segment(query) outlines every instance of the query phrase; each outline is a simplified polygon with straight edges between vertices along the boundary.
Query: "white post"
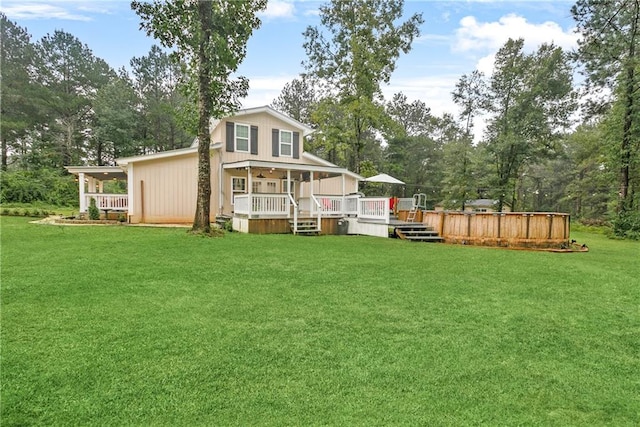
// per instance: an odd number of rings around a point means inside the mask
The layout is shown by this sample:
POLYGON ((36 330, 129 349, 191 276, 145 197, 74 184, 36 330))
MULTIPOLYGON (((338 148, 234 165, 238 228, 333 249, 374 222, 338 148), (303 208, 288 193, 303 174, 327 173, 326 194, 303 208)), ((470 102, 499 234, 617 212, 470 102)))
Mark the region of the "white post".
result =
POLYGON ((287 193, 289 196, 287 200, 287 206, 290 206, 287 210, 287 218, 291 218, 291 212, 290 203, 291 199, 295 196, 291 193, 291 170, 287 168, 287 179, 286 183, 287 193))
POLYGON ((128 213, 129 217, 135 214, 135 208, 134 210, 135 205, 134 188, 134 178, 133 163, 129 163, 127 166, 127 181, 128 203, 128 213))
POLYGON ((248 189, 247 187, 248 201, 248 209, 249 211, 248 218, 251 219, 252 213, 252 176, 251 167, 248 167, 248 176, 247 183, 248 189))
POLYGON ((96 193, 96 179, 90 176, 88 178, 88 192, 91 193, 96 193))
POLYGON ((87 210, 85 192, 85 174, 81 172, 78 174, 79 192, 79 209, 80 213, 85 213, 87 210))
POLYGON ((98 181, 98 192, 100 193, 104 193, 104 182, 102 181, 98 181))
POLYGON ((315 209, 315 205, 313 201, 313 196, 315 192, 314 189, 314 172, 310 171, 310 183, 309 187, 310 189, 309 200, 310 198, 309 203, 310 215, 313 215, 313 210, 315 209))
POLYGON ((341 174, 342 188, 342 194, 341 211, 342 209, 341 215, 346 216, 345 210, 346 206, 346 198, 345 200, 346 193, 346 185, 345 174, 343 173, 341 174))
MULTIPOLYGON (((218 210, 219 214, 224 214, 224 184, 223 179, 224 175, 223 168, 222 159, 219 159, 218 170, 219 189, 218 196, 218 210)), ((233 191, 230 193, 233 194, 233 191)))

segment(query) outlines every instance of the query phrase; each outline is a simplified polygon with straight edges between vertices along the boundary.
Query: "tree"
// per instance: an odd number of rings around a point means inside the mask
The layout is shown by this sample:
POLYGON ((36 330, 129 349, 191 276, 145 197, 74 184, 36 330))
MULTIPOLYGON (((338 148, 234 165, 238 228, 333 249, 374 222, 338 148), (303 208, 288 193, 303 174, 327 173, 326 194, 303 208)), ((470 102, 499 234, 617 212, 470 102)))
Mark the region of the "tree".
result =
POLYGON ((502 209, 510 195, 511 207, 515 211, 517 204, 516 182, 525 166, 538 162, 554 149, 554 143, 570 123, 570 114, 575 110, 575 97, 572 87, 572 72, 567 54, 561 48, 546 44, 541 45, 536 52, 529 54, 523 53, 523 39, 515 40, 509 39, 496 54, 494 74, 489 79, 487 90, 484 95, 484 103, 489 116, 486 139, 482 145, 495 166, 494 195, 498 200, 498 210, 502 209))
POLYGON ((393 119, 395 126, 390 127, 387 136, 387 145, 385 151, 387 163, 386 169, 406 183, 405 188, 409 189, 412 193, 419 192, 427 194, 427 203, 432 207, 441 200, 442 160, 443 146, 451 136, 449 126, 453 122, 446 116, 441 118, 432 116, 429 109, 424 102, 417 100, 410 102, 404 94, 396 93, 386 106, 386 112, 393 119))
POLYGON ((312 124, 311 116, 313 111, 317 106, 319 100, 314 86, 310 80, 304 75, 303 75, 286 84, 277 98, 272 102, 271 106, 275 109, 302 123, 310 125, 312 124))
MULTIPOLYGON (((419 36, 419 25, 423 22, 421 14, 415 14, 404 22, 397 24, 401 17, 404 4, 402 0, 364 0, 356 2, 349 0, 331 0, 329 4, 320 7, 321 24, 326 28, 324 34, 318 27, 308 27, 304 33, 307 59, 303 64, 308 73, 326 86, 326 92, 335 97, 334 101, 322 104, 320 108, 327 107, 318 114, 325 116, 339 109, 340 125, 348 124, 348 128, 327 129, 337 122, 330 120, 321 123, 322 135, 333 134, 344 141, 348 141, 347 164, 353 170, 358 172, 365 147, 375 130, 381 130, 387 122, 383 107, 380 102, 381 96, 380 84, 388 83, 401 52, 408 53, 415 37, 419 36)), ((336 147, 339 141, 329 141, 329 145, 336 147)))
POLYGON ((191 90, 187 92, 197 100, 198 110, 198 187, 196 209, 192 231, 210 234, 210 199, 211 195, 210 138, 209 122, 211 117, 220 118, 240 108, 239 99, 247 95, 248 81, 243 76, 233 81, 229 78, 246 55, 246 44, 254 29, 259 27, 260 21, 255 14, 266 7, 266 0, 235 1, 231 0, 201 1, 176 0, 169 2, 156 0, 152 3, 133 1, 130 6, 142 19, 141 27, 149 34, 159 39, 164 46, 177 48, 174 55, 175 60, 185 64, 191 76, 191 90))
POLYGON ((640 166, 634 159, 639 155, 640 117, 637 112, 640 101, 640 74, 637 69, 640 58, 640 0, 579 0, 571 9, 572 14, 577 23, 577 27, 582 36, 579 42, 578 57, 584 65, 588 86, 598 88, 608 88, 617 100, 620 115, 617 147, 615 159, 619 173, 619 190, 618 213, 631 210, 639 203, 634 201, 634 194, 640 191, 640 183, 632 178, 639 173, 633 170, 640 166))
POLYGON ((56 30, 52 35, 48 34, 36 45, 38 62, 37 67, 37 79, 42 88, 41 92, 43 107, 48 116, 46 127, 49 131, 42 134, 44 138, 51 138, 53 152, 48 165, 58 167, 79 163, 86 155, 88 138, 85 131, 93 114, 92 102, 97 91, 109 81, 115 74, 104 60, 95 57, 90 49, 71 34, 56 30))
POLYGON ((141 100, 141 117, 139 130, 141 141, 144 145, 143 152, 154 152, 182 148, 190 144, 192 139, 184 129, 179 122, 180 113, 187 101, 179 90, 183 75, 180 65, 172 61, 168 53, 162 51, 159 46, 153 44, 148 55, 139 58, 135 56, 130 62, 135 82, 135 88, 141 100))
POLYGON ((134 145, 136 141, 136 130, 139 117, 137 109, 140 101, 135 92, 132 83, 124 70, 120 70, 119 75, 112 78, 110 82, 98 90, 93 104, 93 108, 95 113, 92 131, 91 157, 95 159, 96 165, 114 164, 117 158, 135 155, 139 153, 134 145))
POLYGON ((0 128, 1 156, 0 169, 6 172, 8 164, 9 152, 28 131, 35 125, 38 112, 35 104, 32 100, 35 96, 35 86, 29 72, 33 72, 34 48, 30 41, 30 37, 26 29, 19 27, 13 22, 8 20, 4 14, 0 13, 0 44, 1 58, 0 62, 1 82, 0 104, 2 120, 0 128))
POLYGON ((473 130, 475 116, 483 112, 486 101, 483 96, 487 91, 484 74, 475 69, 469 76, 463 75, 458 82, 452 94, 453 101, 461 108, 459 118, 463 123, 464 129, 462 135, 452 140, 445 146, 444 163, 444 178, 443 183, 446 189, 445 205, 464 211, 466 203, 474 191, 474 185, 473 154, 474 150, 472 128, 473 130))

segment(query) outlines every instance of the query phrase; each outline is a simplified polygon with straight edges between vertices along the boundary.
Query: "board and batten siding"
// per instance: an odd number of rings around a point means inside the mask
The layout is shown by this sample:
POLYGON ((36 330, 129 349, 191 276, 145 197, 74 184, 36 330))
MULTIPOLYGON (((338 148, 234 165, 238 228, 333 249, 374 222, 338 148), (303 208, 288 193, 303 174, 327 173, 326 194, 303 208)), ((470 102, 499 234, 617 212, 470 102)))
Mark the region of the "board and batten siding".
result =
MULTIPOLYGON (((319 180, 315 176, 313 183, 313 195, 342 195, 342 176, 335 176, 337 177, 325 178, 319 180)), ((349 176, 345 176, 345 194, 350 194, 358 191, 358 181, 353 177, 349 176)), ((301 194, 308 197, 310 193, 310 183, 305 181, 302 185, 301 194)))
MULTIPOLYGON (((143 161, 134 163, 133 168, 134 172, 135 210, 129 219, 133 223, 192 223, 195 213, 197 190, 197 183, 198 161, 197 154, 192 154, 159 160, 143 161)), ((212 216, 214 219, 217 207, 217 199, 215 190, 212 192, 211 209, 212 216)), ((216 177, 212 175, 212 190, 215 188, 216 177)))
POLYGON ((302 130, 293 127, 289 124, 277 118, 265 113, 258 113, 239 116, 223 120, 213 130, 211 136, 213 142, 222 142, 223 160, 224 163, 230 163, 247 160, 271 161, 304 164, 309 163, 302 158, 303 146, 303 141, 302 130), (238 124, 242 124, 257 128, 257 154, 241 152, 230 151, 226 149, 227 133, 227 122, 238 124), (291 156, 273 156, 273 129, 281 130, 285 130, 298 133, 298 158, 291 156))

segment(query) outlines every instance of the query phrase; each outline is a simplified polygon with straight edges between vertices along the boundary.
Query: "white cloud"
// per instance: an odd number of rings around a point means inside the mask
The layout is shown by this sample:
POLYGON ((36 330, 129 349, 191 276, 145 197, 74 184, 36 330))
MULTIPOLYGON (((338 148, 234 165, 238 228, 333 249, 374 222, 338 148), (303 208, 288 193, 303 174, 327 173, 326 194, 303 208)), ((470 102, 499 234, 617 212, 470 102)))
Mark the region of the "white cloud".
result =
POLYGON ((244 108, 249 108, 262 106, 271 104, 275 98, 277 98, 286 84, 300 76, 294 75, 282 75, 278 76, 259 76, 251 77, 249 81, 250 87, 248 95, 242 102, 244 108))
POLYGON ((3 5, 0 9, 9 19, 56 19, 65 20, 88 21, 92 21, 91 17, 81 14, 74 13, 62 7, 44 3, 12 3, 3 5))
POLYGON ((565 49, 570 49, 577 46, 578 36, 573 29, 565 30, 556 22, 548 21, 539 24, 528 22, 526 18, 513 14, 509 14, 494 22, 480 22, 473 16, 464 17, 460 21, 460 26, 456 31, 456 41, 453 46, 455 51, 463 52, 497 50, 510 38, 514 39, 523 38, 525 42, 524 50, 533 51, 543 43, 551 42, 565 49))
POLYGON ((288 1, 278 0, 269 0, 267 3, 267 7, 265 11, 261 12, 259 15, 260 17, 268 20, 272 19, 293 18, 295 13, 295 7, 293 3, 288 1))

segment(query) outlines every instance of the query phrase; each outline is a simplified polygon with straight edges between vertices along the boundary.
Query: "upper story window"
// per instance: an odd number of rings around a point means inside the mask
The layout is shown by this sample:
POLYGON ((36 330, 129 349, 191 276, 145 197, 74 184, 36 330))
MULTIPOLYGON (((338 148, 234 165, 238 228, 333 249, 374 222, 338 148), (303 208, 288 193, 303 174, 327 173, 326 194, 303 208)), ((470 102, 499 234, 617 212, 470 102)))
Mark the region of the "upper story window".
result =
POLYGON ((258 154, 258 127, 254 125, 244 124, 231 122, 227 121, 225 126, 226 126, 225 146, 227 152, 232 152, 249 153, 254 155, 258 154))
POLYGON ((284 130, 280 130, 279 146, 280 148, 280 156, 289 157, 293 156, 293 132, 284 130))
POLYGON ((235 151, 240 152, 249 152, 249 126, 247 125, 235 123, 235 151))

